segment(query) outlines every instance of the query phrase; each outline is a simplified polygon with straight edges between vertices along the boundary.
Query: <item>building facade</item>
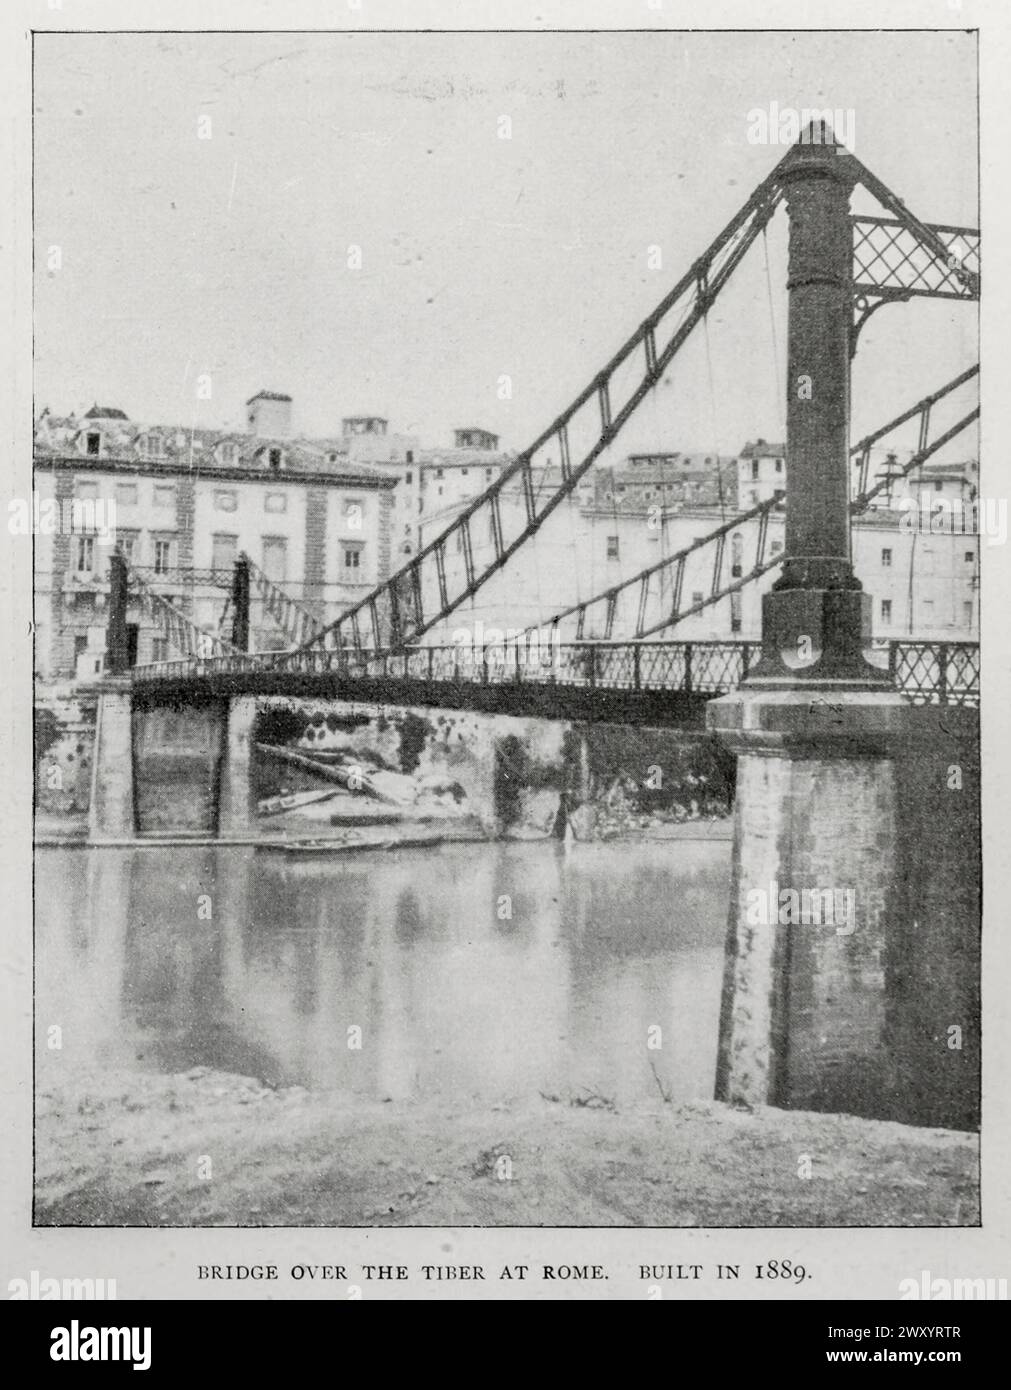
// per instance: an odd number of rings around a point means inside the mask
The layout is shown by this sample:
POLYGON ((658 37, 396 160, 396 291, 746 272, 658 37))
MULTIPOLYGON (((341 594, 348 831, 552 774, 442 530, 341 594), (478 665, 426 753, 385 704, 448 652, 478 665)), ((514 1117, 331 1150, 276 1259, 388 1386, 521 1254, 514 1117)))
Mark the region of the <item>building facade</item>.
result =
MULTIPOLYGON (((633 455, 619 464, 591 469, 568 500, 546 519, 526 557, 508 564, 447 620, 429 640, 452 642, 469 630, 517 631, 542 624, 565 609, 622 584, 669 557, 679 554, 763 501, 778 501, 786 492, 785 451, 760 439, 731 460, 696 454, 633 455)), ((902 504, 898 486, 853 520, 852 537, 855 571, 872 599, 872 628, 875 639, 979 640, 979 536, 959 525, 953 499, 975 496, 976 462, 938 465, 904 481, 905 493, 949 499, 927 527, 902 504)), ((691 550, 684 563, 678 609, 700 609, 656 634, 656 640, 758 640, 762 630, 761 600, 779 574, 775 567, 712 603, 715 545, 691 550)), ((718 590, 729 589, 752 573, 758 561, 759 522, 741 520, 738 528, 731 525, 719 564, 718 590)), ((650 578, 644 616, 649 627, 670 615, 675 601, 675 565, 661 568, 650 578)), ((640 615, 638 586, 623 590, 612 615, 611 638, 620 641, 634 634, 640 615)), ((764 562, 784 554, 786 505, 780 501, 768 515, 764 562)), ((522 526, 525 503, 518 483, 505 486, 499 502, 507 532, 522 526)), ((471 529, 473 561, 477 572, 494 558, 494 539, 476 524, 471 529)), ((587 639, 606 636, 606 606, 588 608, 584 634, 587 639)), ((464 559, 458 537, 447 547, 446 568, 458 583, 464 576, 464 559)), ((426 544, 444 529, 453 513, 426 518, 421 539, 426 544)), ((556 469, 539 470, 534 491, 551 491, 561 480, 556 469)), ((428 605, 437 605, 438 593, 429 584, 428 605)))
MULTIPOLYGON (((109 557, 117 544, 140 581, 206 633, 230 636, 227 606, 235 558, 243 551, 267 577, 319 621, 330 621, 392 573, 395 478, 351 456, 343 440, 297 438, 291 432, 291 398, 263 391, 247 402, 247 433, 136 424, 119 409, 95 406, 80 418, 43 415, 36 424, 34 457, 37 504, 42 520, 35 534, 36 668, 42 678, 92 677, 102 671, 109 586, 109 557)), ((132 591, 128 622, 128 653, 135 662, 163 661, 177 655, 162 617, 132 591)), ((250 646, 255 650, 280 649, 290 644, 253 592, 250 646)))

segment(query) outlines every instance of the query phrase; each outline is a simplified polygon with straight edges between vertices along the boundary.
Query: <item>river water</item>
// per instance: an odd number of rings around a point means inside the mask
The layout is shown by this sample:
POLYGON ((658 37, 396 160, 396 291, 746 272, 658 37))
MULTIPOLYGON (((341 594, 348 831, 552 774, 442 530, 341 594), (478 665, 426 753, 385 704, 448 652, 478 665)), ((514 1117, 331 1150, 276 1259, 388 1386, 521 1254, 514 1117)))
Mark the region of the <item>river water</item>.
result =
POLYGON ((45 849, 38 852, 36 876, 36 1013, 40 1083, 52 1069, 107 1067, 178 1073, 201 1065, 258 1077, 264 1082, 380 1099, 438 1098, 487 1104, 535 1095, 658 1101, 660 1087, 675 1100, 712 1097, 731 848, 725 840, 560 845, 556 842, 475 844, 368 852, 301 860, 267 851, 238 848, 45 849), (62 1046, 49 1045, 54 1023, 62 1046))

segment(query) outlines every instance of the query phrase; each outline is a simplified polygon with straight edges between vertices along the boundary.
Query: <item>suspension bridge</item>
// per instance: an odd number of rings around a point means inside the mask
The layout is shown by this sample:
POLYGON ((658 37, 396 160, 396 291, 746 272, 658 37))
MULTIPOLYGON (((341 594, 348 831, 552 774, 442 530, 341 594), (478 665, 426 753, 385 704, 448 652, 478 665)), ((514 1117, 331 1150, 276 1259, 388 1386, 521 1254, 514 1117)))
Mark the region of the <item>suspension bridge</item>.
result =
MULTIPOLYGON (((130 670, 142 698, 249 692, 354 693, 442 705, 454 701, 484 709, 550 708, 547 692, 569 713, 598 718, 680 718, 698 699, 733 691, 755 662, 759 643, 679 641, 678 626, 771 573, 796 573, 810 551, 811 522, 798 526, 789 485, 798 461, 788 457, 786 494, 734 513, 684 547, 585 598, 560 603, 511 640, 466 652, 436 638, 447 619, 535 546, 543 529, 659 382, 712 307, 784 201, 785 174, 795 153, 789 151, 672 288, 571 402, 495 481, 469 503, 391 577, 326 625, 243 555, 233 573, 209 576, 224 592, 217 630, 199 629, 178 603, 156 593, 153 579, 114 557, 108 628, 108 672, 126 672, 125 605, 132 597, 161 624, 175 654, 168 660, 130 670), (275 625, 281 650, 248 652, 251 597, 275 625), (769 554, 769 522, 779 512, 787 516, 787 550, 769 554), (709 583, 686 599, 686 576, 705 573, 709 583)), ((973 301, 979 297, 979 232, 975 228, 921 222, 889 188, 826 134, 826 143, 849 167, 849 179, 877 199, 882 216, 848 215, 848 351, 852 357, 867 318, 885 306, 921 297, 973 301)), ((911 477, 979 418, 976 404, 941 430, 935 427, 939 407, 976 382, 975 364, 851 446, 846 519, 862 515, 898 477, 911 477), (871 479, 872 450, 915 421, 918 444, 908 461, 877 481, 871 479)), ((915 700, 974 704, 978 700, 979 650, 974 642, 880 641, 869 659, 915 700)))
POLYGON ((867 319, 887 305, 924 298, 976 302, 980 294, 978 230, 922 221, 822 126, 806 131, 692 265, 573 400, 506 469, 387 580, 325 624, 245 558, 212 582, 222 591, 220 622, 210 631, 116 554, 110 590, 106 680, 99 696, 91 810, 92 839, 127 839, 163 821, 164 804, 209 836, 247 841, 255 835, 254 767, 263 710, 290 699, 326 702, 346 721, 364 717, 370 738, 398 717, 445 755, 451 731, 453 776, 471 779, 467 799, 494 810, 503 768, 539 770, 550 740, 566 761, 562 809, 577 797, 599 722, 706 726, 736 758, 735 828, 716 1098, 969 1127, 978 1112, 979 656, 976 644, 872 640, 869 600, 853 570, 851 526, 901 474, 912 475, 978 420, 978 404, 946 420, 958 392, 976 389, 974 364, 852 445, 849 433, 851 363, 867 319), (504 640, 466 647, 444 641, 447 620, 536 549, 556 514, 667 372, 781 207, 789 228, 785 494, 734 513, 682 548, 588 595, 556 593, 537 623, 504 640), (749 900, 781 885, 820 890, 845 884, 856 906, 846 937, 797 925, 757 931, 749 900), (685 641, 678 625, 765 577, 760 642, 685 641), (125 627, 130 598, 161 620, 178 654, 168 661, 130 668, 125 627), (872 481, 871 455, 892 431, 916 426, 917 446, 907 463, 872 481), (249 652, 249 613, 253 596, 278 630, 279 650, 249 652), (939 1019, 964 1025, 967 1046, 956 1051, 938 1041, 939 1019), (879 215, 853 215, 849 203, 858 186, 878 203, 879 215), (773 555, 768 530, 782 511, 784 552, 773 555), (421 719, 432 706, 463 713, 421 719))

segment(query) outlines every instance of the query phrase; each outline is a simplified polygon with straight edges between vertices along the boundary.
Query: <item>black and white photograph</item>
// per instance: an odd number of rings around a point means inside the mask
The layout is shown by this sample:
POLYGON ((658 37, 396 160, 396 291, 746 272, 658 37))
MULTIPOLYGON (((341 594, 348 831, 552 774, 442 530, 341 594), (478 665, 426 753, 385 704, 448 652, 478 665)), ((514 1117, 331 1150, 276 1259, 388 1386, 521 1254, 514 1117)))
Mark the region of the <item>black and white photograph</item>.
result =
MULTIPOLYGON (((17 362, 25 440, 7 502, 7 542, 31 627, 31 787, 9 816, 31 842, 19 980, 31 994, 30 1169, 17 1162, 36 1239, 141 1239, 179 1266, 155 1296, 103 1254, 11 1270, 11 1298, 139 1298, 1007 1298, 1007 1269, 936 1253, 981 1227, 982 1004, 981 628, 1003 610, 990 567, 1007 549, 1007 497, 999 446, 981 449, 980 34, 960 5, 909 6, 924 28, 789 28, 702 28, 652 3, 610 6, 612 28, 490 27, 429 27, 364 0, 334 7, 334 28, 293 29, 298 7, 260 6, 255 29, 176 27, 167 7, 138 7, 137 27, 74 29, 56 3, 31 37, 24 185, 31 198, 31 362, 17 362), (840 1252, 871 1231, 889 1253, 876 1289, 803 1254, 832 1231, 840 1252), (327 1230, 384 1266, 315 1256, 327 1230)), ((74 1338, 55 1359, 88 1359, 74 1338)))

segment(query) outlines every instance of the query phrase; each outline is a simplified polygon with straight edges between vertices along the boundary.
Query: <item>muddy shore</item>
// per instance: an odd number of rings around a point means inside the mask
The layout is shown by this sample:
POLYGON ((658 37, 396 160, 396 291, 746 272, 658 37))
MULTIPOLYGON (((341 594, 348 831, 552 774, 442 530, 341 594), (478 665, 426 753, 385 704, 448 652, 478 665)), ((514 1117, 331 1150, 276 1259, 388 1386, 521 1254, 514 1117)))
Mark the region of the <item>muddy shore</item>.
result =
POLYGON ((978 1223, 978 1136, 833 1115, 733 1108, 714 1103, 638 1105, 624 1110, 589 1092, 484 1106, 351 1100, 295 1087, 272 1090, 254 1079, 200 1068, 178 1075, 97 1072, 40 1089, 37 1111, 36 1224, 399 1226, 521 1225, 770 1226, 972 1225, 978 1223))

